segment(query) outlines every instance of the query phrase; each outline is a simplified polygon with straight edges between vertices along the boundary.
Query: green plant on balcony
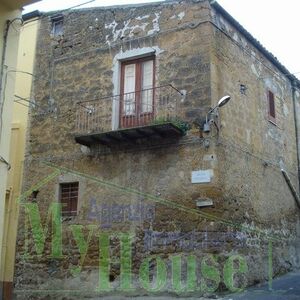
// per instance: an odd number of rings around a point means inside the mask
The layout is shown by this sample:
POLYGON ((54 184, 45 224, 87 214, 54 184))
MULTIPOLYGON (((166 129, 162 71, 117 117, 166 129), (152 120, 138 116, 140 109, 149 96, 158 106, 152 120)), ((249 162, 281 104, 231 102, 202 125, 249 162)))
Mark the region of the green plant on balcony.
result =
POLYGON ((191 129, 191 125, 187 122, 178 117, 166 117, 168 118, 162 117, 157 117, 156 120, 155 118, 151 124, 155 125, 159 124, 163 125, 164 124, 171 123, 183 132, 184 136, 187 132, 187 131, 191 129))

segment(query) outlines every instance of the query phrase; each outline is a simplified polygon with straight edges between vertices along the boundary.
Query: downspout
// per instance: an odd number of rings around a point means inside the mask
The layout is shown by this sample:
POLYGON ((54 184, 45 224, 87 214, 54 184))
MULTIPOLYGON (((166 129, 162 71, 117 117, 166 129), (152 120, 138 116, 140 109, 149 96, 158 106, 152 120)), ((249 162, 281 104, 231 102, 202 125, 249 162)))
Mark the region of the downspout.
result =
POLYGON ((1 61, 1 65, 0 80, 0 107, 2 104, 2 94, 3 78, 4 70, 5 60, 7 44, 8 33, 11 21, 9 20, 6 21, 6 26, 3 39, 3 49, 1 61))
MULTIPOLYGON (((4 70, 4 68, 8 68, 5 64, 6 55, 7 47, 8 37, 10 26, 13 22, 17 20, 21 20, 21 23, 24 23, 22 19, 17 17, 12 20, 7 20, 6 22, 6 26, 3 38, 3 49, 1 61, 0 80, 0 118, 2 118, 4 104, 5 98, 5 86, 3 81, 7 81, 6 80, 8 71, 6 74, 5 80, 3 80, 4 70)), ((2 136, 2 132, 3 128, 2 119, 0 121, 0 142, 1 144, 2 136)))
POLYGON ((290 178, 287 173, 282 167, 281 170, 281 171, 287 183, 294 198, 299 209, 300 209, 300 200, 299 195, 298 195, 296 190, 293 185, 290 178))
MULTIPOLYGON (((299 130, 298 126, 300 119, 298 121, 298 116, 296 110, 296 97, 297 83, 295 80, 291 80, 292 90, 292 96, 294 115, 295 129, 296 139, 296 143, 297 163, 298 179, 299 193, 300 191, 300 167, 299 160, 300 162, 299 149, 299 138, 298 136, 299 130)), ((300 209, 300 197, 298 192, 297 194, 297 189, 293 186, 292 182, 286 170, 285 169, 283 162, 281 165, 281 171, 290 190, 292 194, 299 209, 300 209)))
POLYGON ((300 128, 298 128, 298 124, 300 124, 300 120, 298 114, 297 116, 296 97, 297 84, 295 80, 293 80, 292 83, 292 98, 293 102, 294 118, 295 127, 296 141, 296 145, 297 161, 298 179, 298 187, 299 187, 298 191, 300 192, 300 156, 299 141, 299 132, 300 128))
MULTIPOLYGON (((3 100, 2 94, 3 84, 3 78, 5 63, 6 51, 7 45, 7 41, 10 24, 10 20, 7 20, 6 22, 6 26, 3 38, 3 47, 1 61, 0 80, 0 112, 1 110, 2 105, 4 105, 3 100)), ((0 275, 0 300, 4 299, 4 286, 3 282, 4 278, 4 270, 0 270, 1 274, 0 275)), ((0 143, 1 145, 2 127, 1 125, 0 132, 0 143)), ((1 246, 2 248, 2 242, 4 241, 4 237, 2 237, 2 241, 0 241, 1 246)), ((1 256, 0 259, 1 261, 1 256)), ((0 116, 1 118, 1 114, 0 116)))

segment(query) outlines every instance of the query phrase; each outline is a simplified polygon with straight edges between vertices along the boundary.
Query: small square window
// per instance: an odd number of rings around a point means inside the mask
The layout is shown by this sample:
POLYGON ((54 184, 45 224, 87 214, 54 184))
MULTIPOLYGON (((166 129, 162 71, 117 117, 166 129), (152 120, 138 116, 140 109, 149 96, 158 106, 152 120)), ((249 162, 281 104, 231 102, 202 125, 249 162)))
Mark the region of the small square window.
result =
POLYGON ((79 183, 77 182, 74 182, 70 183, 61 183, 60 186, 60 201, 62 205, 62 215, 65 216, 72 216, 77 215, 78 199, 79 183))
POLYGON ((56 16, 52 18, 52 35, 56 37, 59 36, 63 35, 63 16, 56 16))

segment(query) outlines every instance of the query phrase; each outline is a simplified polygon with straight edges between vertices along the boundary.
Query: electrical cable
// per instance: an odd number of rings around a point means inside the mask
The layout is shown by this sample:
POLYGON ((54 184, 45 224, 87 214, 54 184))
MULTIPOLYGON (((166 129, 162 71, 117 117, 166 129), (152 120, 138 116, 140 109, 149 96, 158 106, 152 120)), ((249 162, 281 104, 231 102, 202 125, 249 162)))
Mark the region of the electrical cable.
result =
POLYGON ((15 102, 22 101, 28 102, 28 103, 33 105, 34 106, 40 107, 38 106, 40 105, 38 105, 33 101, 30 100, 30 98, 25 98, 17 95, 13 95, 17 98, 18 98, 18 101, 16 100, 14 100, 15 102))
MULTIPOLYGON (((214 23, 210 21, 205 21, 203 22, 199 22, 196 27, 201 24, 204 23, 208 22, 212 24, 219 30, 224 34, 235 44, 243 50, 244 50, 247 55, 253 57, 260 63, 269 69, 273 74, 277 76, 277 73, 267 66, 260 60, 251 53, 241 44, 236 41, 231 37, 225 31, 220 28, 214 23)), ((102 48, 98 48, 87 51, 73 55, 68 57, 62 58, 64 60, 70 59, 74 57, 75 56, 82 55, 82 54, 87 52, 96 51, 100 49, 105 50, 104 48, 109 48, 107 47, 100 47, 102 48)), ((53 59, 51 65, 52 72, 51 73, 51 90, 50 94, 52 95, 52 89, 54 70, 54 66, 57 61, 56 59, 53 59)), ((170 32, 170 30, 177 30, 178 28, 179 27, 175 27, 158 33, 159 34, 163 34, 167 32, 170 32)), ((300 72, 294 72, 296 73, 281 74, 283 75, 287 75, 296 74, 300 73, 300 72)), ((62 13, 73 8, 75 7, 71 7, 70 8, 63 10, 61 10, 62 13)), ((138 40, 144 37, 140 37, 138 38, 130 40, 133 41, 138 40)), ((76 7, 77 7, 93 1, 91 1, 75 6, 76 7)), ((39 18, 40 19, 41 19, 48 16, 49 15, 45 15, 39 18)), ((118 44, 118 43, 114 43, 113 46, 119 45, 118 44)), ((185 29, 186 28, 186 24, 184 24, 185 29)), ((52 58, 53 56, 53 51, 52 53, 52 58)), ((36 20, 31 20, 34 21, 36 20)), ((60 58, 59 61, 61 60, 60 58)), ((260 79, 262 78, 257 78, 260 79)))
MULTIPOLYGON (((269 67, 264 64, 264 62, 259 59, 249 52, 249 50, 247 49, 241 44, 234 40, 233 39, 233 38, 229 36, 229 34, 224 31, 215 24, 209 21, 206 21, 212 23, 215 27, 223 33, 235 44, 243 50, 246 52, 244 53, 250 57, 256 58, 255 59, 256 61, 261 64, 265 67, 272 73, 276 76, 278 76, 278 74, 273 70, 269 67)), ((291 73, 285 74, 281 72, 279 73, 285 76, 287 76, 292 74, 296 74, 300 73, 300 72, 291 73)), ((74 55, 71 56, 63 58, 64 59, 70 59, 74 57, 74 55)), ((145 37, 139 37, 141 38, 132 39, 131 41, 137 40, 145 37)), ((87 52, 95 51, 98 49, 94 49, 87 52)), ((82 55, 83 53, 84 52, 77 54, 76 55, 82 55)), ((165 32, 161 32, 157 34, 162 34, 165 32)), ((250 151, 249 153, 248 151, 247 154, 251 155, 250 151)), ((103 47, 101 48, 97 48, 99 49, 103 49, 103 47)), ((114 44, 113 46, 117 45, 118 44, 114 44)), ((262 78, 258 78, 258 80, 260 79, 262 78)), ((177 29, 179 28, 174 28, 177 29)), ((70 97, 71 99, 71 96, 70 97)))
POLYGON ((30 108, 30 106, 24 104, 19 102, 21 100, 15 101, 17 100, 13 101, 16 102, 16 103, 28 108, 30 108))
MULTIPOLYGON (((59 13, 63 13, 68 11, 77 7, 83 6, 84 5, 95 1, 96 0, 92 0, 85 2, 75 6, 70 7, 65 9, 59 10, 59 13)), ((42 20, 44 18, 48 17, 51 12, 47 13, 49 14, 45 14, 40 17, 39 17, 26 21, 25 20, 23 24, 26 25, 32 22, 34 22, 38 20, 42 20)))

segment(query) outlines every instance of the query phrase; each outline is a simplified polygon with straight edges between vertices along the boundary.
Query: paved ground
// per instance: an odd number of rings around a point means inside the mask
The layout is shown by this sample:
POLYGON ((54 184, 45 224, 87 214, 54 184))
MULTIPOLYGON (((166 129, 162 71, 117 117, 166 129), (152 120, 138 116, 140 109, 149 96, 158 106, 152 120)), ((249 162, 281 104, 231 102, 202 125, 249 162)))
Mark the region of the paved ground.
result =
MULTIPOLYGON (((239 299, 248 300, 300 300, 300 270, 297 272, 290 273, 281 277, 277 279, 273 280, 272 286, 272 290, 269 290, 268 282, 263 285, 247 289, 243 293, 217 297, 212 295, 210 298, 198 298, 192 297, 184 298, 180 297, 162 296, 156 297, 152 296, 127 297, 113 296, 101 297, 101 300, 130 300, 128 299, 137 300, 180 300, 209 300, 213 299, 226 300, 241 300, 239 299)), ((98 299, 100 298, 96 298, 94 300, 98 299)))
POLYGON ((228 300, 232 299, 233 300, 237 300, 241 299, 248 300, 277 300, 281 299, 288 300, 300 299, 300 271, 296 272, 290 273, 279 278, 274 280, 272 286, 272 290, 269 290, 268 283, 261 286, 251 288, 240 294, 231 295, 221 299, 228 300))
MULTIPOLYGON (((207 300, 215 299, 224 300, 293 300, 300 300, 300 269, 299 271, 290 273, 279 278, 274 280, 273 279, 272 288, 270 291, 268 283, 263 285, 250 288, 241 293, 237 294, 231 294, 220 296, 212 295, 206 298, 202 297, 187 297, 163 296, 137 296, 133 297, 125 296, 104 296, 92 298, 88 298, 91 300, 155 300, 207 300)), ((70 298, 63 298, 66 299, 86 299, 86 297, 79 297, 75 296, 70 298)), ((31 298, 25 298, 28 299, 33 299, 31 298)), ((42 299, 47 299, 43 297, 42 299)))

